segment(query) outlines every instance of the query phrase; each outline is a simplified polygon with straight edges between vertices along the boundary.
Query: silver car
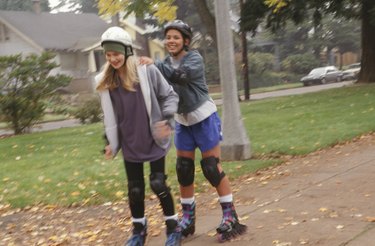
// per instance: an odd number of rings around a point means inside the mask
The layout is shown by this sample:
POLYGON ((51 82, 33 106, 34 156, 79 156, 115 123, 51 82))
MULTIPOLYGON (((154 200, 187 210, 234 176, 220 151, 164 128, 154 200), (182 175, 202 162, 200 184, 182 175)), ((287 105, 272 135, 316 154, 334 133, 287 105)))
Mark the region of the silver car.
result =
POLYGON ((343 71, 343 80, 354 80, 358 79, 359 73, 361 68, 361 64, 359 63, 356 63, 348 65, 347 69, 343 71))
POLYGON ((301 81, 305 87, 306 86, 307 86, 315 84, 323 84, 331 82, 340 82, 342 79, 343 73, 334 66, 327 66, 325 67, 319 67, 314 69, 307 75, 302 78, 301 77, 301 81))

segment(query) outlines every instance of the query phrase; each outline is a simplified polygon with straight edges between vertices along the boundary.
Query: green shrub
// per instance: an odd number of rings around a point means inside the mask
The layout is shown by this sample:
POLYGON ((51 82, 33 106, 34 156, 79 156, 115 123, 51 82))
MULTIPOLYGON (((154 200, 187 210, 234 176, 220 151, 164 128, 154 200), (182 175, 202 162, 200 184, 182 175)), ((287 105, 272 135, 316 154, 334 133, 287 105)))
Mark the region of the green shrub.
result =
POLYGON ((59 66, 54 62, 55 54, 44 51, 41 55, 31 54, 25 57, 20 54, 9 56, 0 56, 0 111, 4 121, 6 121, 15 134, 19 134, 28 132, 30 128, 41 120, 44 117, 46 106, 43 99, 48 99, 51 94, 58 88, 68 85, 71 81, 71 77, 59 74, 54 75, 50 75, 50 71, 59 66))
POLYGON ((301 75, 285 72, 279 72, 267 71, 262 74, 250 74, 250 84, 251 88, 267 87, 272 86, 290 83, 293 83, 298 82, 301 77, 301 75))
POLYGON ((305 74, 309 72, 314 68, 319 66, 320 62, 313 54, 309 53, 304 53, 306 54, 298 54, 289 56, 282 61, 282 65, 283 69, 289 72, 297 74, 305 74))
POLYGON ((273 54, 269 53, 268 53, 257 52, 253 53, 248 56, 249 66, 249 72, 255 74, 260 75, 267 71, 273 70, 275 59, 273 54))
POLYGON ((101 121, 102 117, 102 112, 99 98, 95 96, 93 96, 81 103, 78 107, 72 114, 73 114, 75 118, 79 119, 82 124, 93 123, 101 121))

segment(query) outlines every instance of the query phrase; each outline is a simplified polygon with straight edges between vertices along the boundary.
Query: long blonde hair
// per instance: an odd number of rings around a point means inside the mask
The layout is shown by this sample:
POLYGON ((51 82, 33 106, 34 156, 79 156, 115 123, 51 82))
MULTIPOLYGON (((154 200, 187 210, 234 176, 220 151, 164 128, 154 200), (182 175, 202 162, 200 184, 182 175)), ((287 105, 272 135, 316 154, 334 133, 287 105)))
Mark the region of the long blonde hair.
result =
POLYGON ((139 79, 137 71, 137 60, 134 56, 130 56, 125 60, 125 64, 117 70, 115 69, 107 62, 104 71, 104 75, 102 79, 99 83, 96 88, 98 91, 107 89, 112 90, 118 87, 118 85, 115 80, 115 73, 118 73, 118 75, 122 74, 122 84, 121 84, 126 90, 131 91, 135 91, 134 86, 137 83, 139 83, 139 79))

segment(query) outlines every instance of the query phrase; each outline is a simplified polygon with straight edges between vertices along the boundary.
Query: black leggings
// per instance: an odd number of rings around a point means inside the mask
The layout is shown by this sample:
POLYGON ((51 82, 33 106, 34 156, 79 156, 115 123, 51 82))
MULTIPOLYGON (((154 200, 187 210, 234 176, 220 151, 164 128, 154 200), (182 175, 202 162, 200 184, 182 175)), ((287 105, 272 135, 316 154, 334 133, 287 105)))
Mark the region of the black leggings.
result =
MULTIPOLYGON (((133 218, 144 218, 145 204, 144 199, 145 191, 144 170, 144 166, 142 162, 138 163, 125 160, 125 167, 128 183, 128 195, 129 203, 131 214, 133 218), (133 199, 132 201, 129 195, 130 194, 129 183, 131 183, 133 188, 134 187, 139 190, 143 199, 133 199)), ((171 216, 175 214, 173 197, 169 191, 168 194, 162 198, 159 198, 161 206, 163 210, 164 216, 171 216)), ((151 174, 157 173, 161 173, 165 174, 165 156, 155 161, 150 162, 150 166, 151 174)))

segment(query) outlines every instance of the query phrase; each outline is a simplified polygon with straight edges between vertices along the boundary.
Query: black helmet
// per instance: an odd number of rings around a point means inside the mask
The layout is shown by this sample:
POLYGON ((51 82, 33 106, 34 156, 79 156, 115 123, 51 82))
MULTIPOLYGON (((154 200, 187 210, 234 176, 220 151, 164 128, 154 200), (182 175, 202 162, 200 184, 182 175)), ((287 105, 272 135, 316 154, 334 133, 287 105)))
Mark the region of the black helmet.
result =
POLYGON ((164 34, 165 35, 166 35, 167 31, 171 29, 175 29, 181 32, 184 38, 191 40, 193 35, 192 36, 192 31, 189 25, 180 20, 174 20, 174 21, 167 23, 165 27, 164 34))

